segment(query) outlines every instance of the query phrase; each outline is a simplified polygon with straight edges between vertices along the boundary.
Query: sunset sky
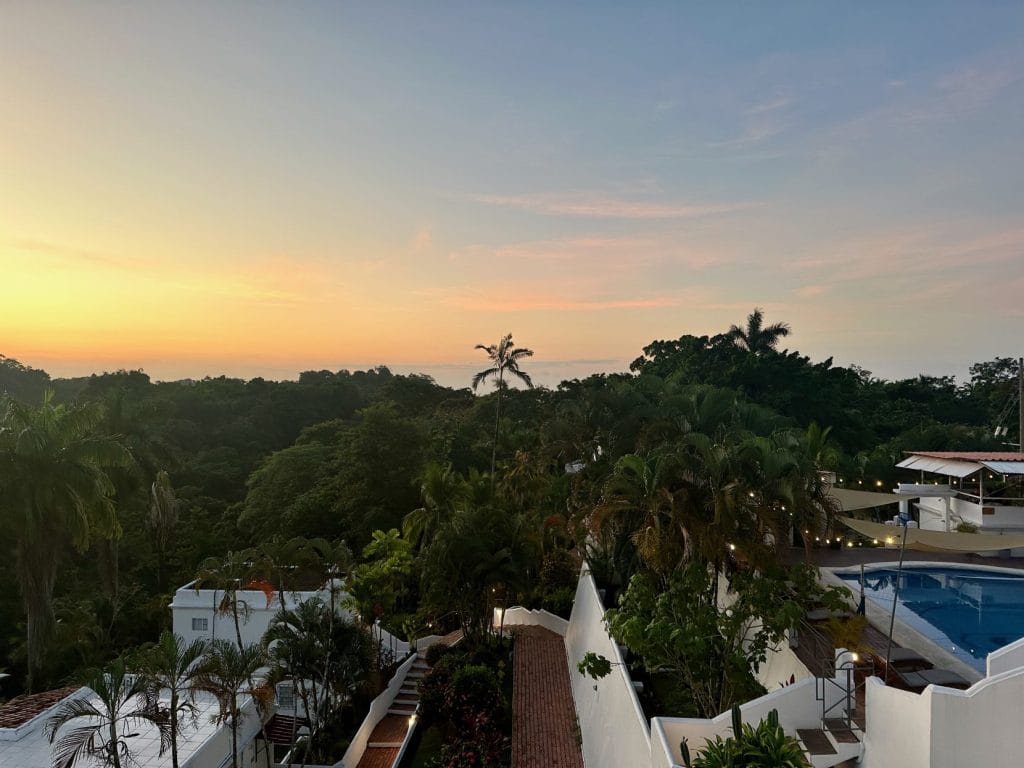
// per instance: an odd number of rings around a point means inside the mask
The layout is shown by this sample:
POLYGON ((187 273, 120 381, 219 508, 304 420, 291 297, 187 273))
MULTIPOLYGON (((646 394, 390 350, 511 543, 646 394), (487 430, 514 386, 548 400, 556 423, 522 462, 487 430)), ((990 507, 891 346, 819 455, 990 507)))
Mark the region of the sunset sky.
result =
POLYGON ((0 352, 60 376, 140 366, 157 379, 226 374, 292 379, 300 370, 378 365, 428 372, 444 384, 465 385, 482 358, 472 347, 509 333, 537 353, 528 368, 542 384, 601 370, 623 370, 651 339, 722 331, 757 306, 794 327, 788 345, 814 357, 859 364, 883 377, 964 372, 971 362, 1024 351, 1024 4, 1016 3, 273 3, 8 3, 0 5, 0 352))

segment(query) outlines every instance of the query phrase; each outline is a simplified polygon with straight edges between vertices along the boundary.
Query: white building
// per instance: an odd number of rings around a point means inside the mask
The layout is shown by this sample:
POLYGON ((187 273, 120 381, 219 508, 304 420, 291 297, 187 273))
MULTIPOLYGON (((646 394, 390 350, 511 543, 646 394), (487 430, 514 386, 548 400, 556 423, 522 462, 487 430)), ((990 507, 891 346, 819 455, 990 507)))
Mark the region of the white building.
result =
MULTIPOLYGON (((981 534, 1024 534, 1024 452, 912 452, 896 467, 919 472, 919 483, 900 483, 897 493, 906 498, 918 497, 919 525, 922 530, 956 531, 958 527, 973 527, 981 534)), ((1001 554, 1024 555, 1024 551, 1019 548, 1001 554)))
MULTIPOLYGON (((226 602, 224 590, 208 588, 193 581, 176 590, 171 604, 173 632, 188 642, 198 639, 236 641, 235 615, 226 602)), ((260 642, 274 616, 283 608, 294 608, 297 604, 317 596, 327 605, 333 604, 342 613, 348 613, 339 607, 344 595, 336 585, 333 591, 329 588, 281 592, 267 587, 262 589, 254 587, 236 592, 238 605, 238 631, 245 646, 260 642)))
MULTIPOLYGON (((61 702, 69 698, 87 698, 92 694, 88 688, 69 688, 20 696, 0 706, 0 768, 50 768, 53 764, 53 748, 45 734, 45 725, 61 702)), ((199 694, 196 699, 197 717, 184 722, 179 733, 178 750, 180 768, 220 768, 231 754, 231 735, 228 727, 215 724, 214 720, 219 710, 216 698, 206 694, 199 694)), ((153 727, 140 724, 126 740, 136 764, 150 768, 171 768, 171 754, 169 750, 161 756, 159 732, 153 727)), ((239 727, 239 764, 245 766, 263 764, 262 742, 256 739, 261 725, 250 700, 243 708, 243 717, 239 727)), ((57 736, 84 723, 80 720, 68 724, 57 736)))

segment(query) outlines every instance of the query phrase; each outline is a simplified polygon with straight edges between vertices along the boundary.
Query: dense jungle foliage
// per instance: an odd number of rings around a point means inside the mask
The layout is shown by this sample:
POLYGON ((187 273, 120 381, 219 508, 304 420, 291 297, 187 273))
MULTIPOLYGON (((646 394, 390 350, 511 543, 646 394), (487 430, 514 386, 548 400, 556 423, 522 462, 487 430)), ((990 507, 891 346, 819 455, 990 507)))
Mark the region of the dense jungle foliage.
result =
POLYGON ((744 562, 771 562, 771 547, 786 546, 793 514, 818 524, 816 469, 836 469, 848 484, 892 482, 903 450, 1002 448, 991 430, 1016 387, 1015 360, 1000 358, 972 366, 970 382, 927 376, 892 382, 776 347, 758 324, 715 336, 652 342, 623 374, 597 374, 549 388, 512 388, 498 376, 490 394, 439 386, 426 375, 396 375, 383 367, 365 371, 307 371, 296 382, 221 378, 155 383, 142 371, 120 371, 76 379, 61 379, 0 356, 0 548, 0 673, 0 697, 24 690, 31 646, 37 649, 34 690, 55 685, 157 636, 171 624, 168 606, 174 589, 193 579, 204 560, 265 542, 295 537, 343 539, 357 556, 353 583, 366 611, 400 634, 455 614, 468 634, 484 631, 494 599, 568 610, 579 557, 587 556, 604 582, 624 588, 641 571, 657 591, 678 580, 683 561, 719 562, 729 543, 741 546, 744 562), (30 612, 51 618, 50 629, 32 638, 26 623, 30 612))

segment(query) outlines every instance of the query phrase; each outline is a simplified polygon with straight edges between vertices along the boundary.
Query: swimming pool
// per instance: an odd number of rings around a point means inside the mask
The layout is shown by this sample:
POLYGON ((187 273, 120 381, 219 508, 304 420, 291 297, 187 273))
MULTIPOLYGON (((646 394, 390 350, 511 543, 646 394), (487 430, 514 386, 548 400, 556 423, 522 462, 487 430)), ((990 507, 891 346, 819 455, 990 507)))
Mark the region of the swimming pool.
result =
MULTIPOLYGON (((966 663, 984 673, 987 654, 1024 636, 1024 575, 1002 570, 971 569, 934 566, 904 566, 896 616, 966 663)), ((865 570, 865 596, 891 611, 897 569, 888 567, 865 570)), ((855 595, 859 595, 859 572, 835 572, 836 576, 846 582, 855 595)))

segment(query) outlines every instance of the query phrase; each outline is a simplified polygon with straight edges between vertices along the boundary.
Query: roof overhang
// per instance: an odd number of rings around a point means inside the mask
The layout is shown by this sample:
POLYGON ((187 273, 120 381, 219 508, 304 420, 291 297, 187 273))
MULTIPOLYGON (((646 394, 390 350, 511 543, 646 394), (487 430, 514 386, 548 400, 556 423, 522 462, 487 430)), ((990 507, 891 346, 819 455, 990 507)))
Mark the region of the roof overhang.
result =
POLYGON ((980 462, 976 462, 953 459, 937 458, 913 454, 897 464, 897 468, 908 469, 961 478, 965 477, 981 470, 983 466, 980 462))
POLYGON ((965 477, 985 469, 996 474, 1007 475, 1024 475, 1024 453, 1008 452, 947 452, 913 451, 904 459, 898 463, 895 467, 961 478, 965 477))

